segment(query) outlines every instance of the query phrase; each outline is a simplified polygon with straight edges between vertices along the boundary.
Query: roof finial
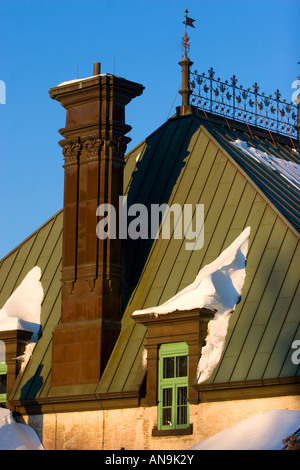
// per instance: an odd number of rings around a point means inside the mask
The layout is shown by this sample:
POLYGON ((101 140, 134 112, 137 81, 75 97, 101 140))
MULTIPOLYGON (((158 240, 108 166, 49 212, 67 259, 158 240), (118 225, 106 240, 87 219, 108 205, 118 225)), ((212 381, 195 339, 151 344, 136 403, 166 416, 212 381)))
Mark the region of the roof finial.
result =
POLYGON ((195 21, 187 16, 189 10, 185 9, 185 20, 183 24, 185 24, 185 32, 182 43, 182 47, 184 52, 184 56, 179 63, 182 68, 182 88, 179 92, 182 96, 182 105, 179 109, 180 115, 184 115, 189 114, 193 112, 193 107, 190 105, 189 98, 192 92, 190 88, 190 68, 193 63, 188 57, 188 53, 190 44, 189 38, 187 34, 187 26, 194 27, 193 22, 195 21))
POLYGON ((186 9, 184 10, 185 14, 185 21, 182 23, 185 24, 185 33, 183 37, 182 46, 185 58, 189 58, 187 54, 190 48, 190 43, 189 38, 187 34, 187 26, 190 26, 194 28, 196 27, 193 24, 194 20, 187 16, 188 12, 188 10, 186 9))

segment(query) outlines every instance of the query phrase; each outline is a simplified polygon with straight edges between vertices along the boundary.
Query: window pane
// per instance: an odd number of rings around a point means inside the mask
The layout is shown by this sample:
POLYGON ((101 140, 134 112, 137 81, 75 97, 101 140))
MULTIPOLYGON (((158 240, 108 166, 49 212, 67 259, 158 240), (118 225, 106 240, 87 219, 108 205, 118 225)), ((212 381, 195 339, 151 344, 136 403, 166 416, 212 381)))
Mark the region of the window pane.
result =
POLYGON ((187 387, 178 387, 177 392, 177 405, 186 405, 187 403, 187 387))
POLYGON ((178 425, 187 424, 187 387, 178 387, 177 392, 177 423, 178 425))
POLYGON ((180 356, 176 357, 176 377, 183 377, 187 376, 187 356, 180 356))
POLYGON ((174 376, 174 357, 168 357, 163 359, 163 378, 173 378, 174 376))
POLYGON ((172 406, 172 388, 165 388, 167 389, 163 389, 163 407, 164 407, 172 406))
POLYGON ((187 406, 181 406, 177 408, 177 425, 180 425, 187 424, 187 406))
POLYGON ((163 419, 162 423, 163 425, 167 425, 172 426, 171 417, 171 408, 164 408, 163 411, 163 419))
POLYGON ((0 394, 2 394, 6 393, 6 375, 0 375, 0 394))

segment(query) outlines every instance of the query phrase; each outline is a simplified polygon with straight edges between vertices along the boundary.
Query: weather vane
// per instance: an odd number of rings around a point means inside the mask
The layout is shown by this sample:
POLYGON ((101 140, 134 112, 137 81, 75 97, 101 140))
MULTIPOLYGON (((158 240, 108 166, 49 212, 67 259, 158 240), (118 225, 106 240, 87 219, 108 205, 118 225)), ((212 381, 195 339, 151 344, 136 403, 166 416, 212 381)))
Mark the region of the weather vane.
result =
POLYGON ((187 16, 189 10, 185 9, 185 21, 182 23, 185 24, 185 33, 183 37, 182 46, 183 51, 184 53, 184 57, 186 58, 188 57, 187 54, 190 48, 190 43, 189 38, 187 34, 187 26, 189 26, 195 28, 195 27, 192 22, 196 21, 187 16))

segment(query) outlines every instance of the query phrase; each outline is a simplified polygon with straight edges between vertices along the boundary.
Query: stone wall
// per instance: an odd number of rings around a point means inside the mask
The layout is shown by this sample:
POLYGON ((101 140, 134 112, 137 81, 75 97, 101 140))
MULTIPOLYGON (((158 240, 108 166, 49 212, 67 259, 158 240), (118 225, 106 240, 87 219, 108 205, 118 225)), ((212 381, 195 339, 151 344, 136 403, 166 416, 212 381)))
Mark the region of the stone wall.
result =
POLYGON ((283 409, 300 410, 300 396, 287 396, 279 397, 204 403, 197 405, 191 405, 190 409, 191 423, 193 423, 193 434, 184 436, 152 437, 152 430, 157 420, 157 407, 148 407, 63 413, 39 415, 24 417, 25 421, 36 430, 46 450, 119 450, 123 447, 127 450, 184 450, 216 433, 233 425, 255 414, 276 409, 283 409))

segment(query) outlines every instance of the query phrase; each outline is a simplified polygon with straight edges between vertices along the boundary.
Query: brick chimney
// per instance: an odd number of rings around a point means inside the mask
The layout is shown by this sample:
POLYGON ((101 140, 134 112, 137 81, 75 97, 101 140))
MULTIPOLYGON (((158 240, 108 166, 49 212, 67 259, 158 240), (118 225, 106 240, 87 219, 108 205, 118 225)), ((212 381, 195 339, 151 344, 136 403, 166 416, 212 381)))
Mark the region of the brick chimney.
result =
POLYGON ((97 219, 96 211, 99 204, 108 203, 114 205, 118 215, 118 198, 123 195, 123 169, 126 147, 130 139, 124 135, 132 128, 125 123, 125 107, 133 98, 142 94, 144 86, 109 74, 100 74, 100 66, 95 62, 93 76, 85 79, 66 82, 50 90, 50 97, 60 102, 66 110, 66 127, 59 131, 65 139, 59 142, 63 150, 64 158, 64 197, 61 322, 53 331, 52 370, 52 386, 75 384, 95 383, 99 380, 112 351, 120 330, 121 310, 121 282, 122 268, 120 240, 99 239, 96 234, 97 219))

